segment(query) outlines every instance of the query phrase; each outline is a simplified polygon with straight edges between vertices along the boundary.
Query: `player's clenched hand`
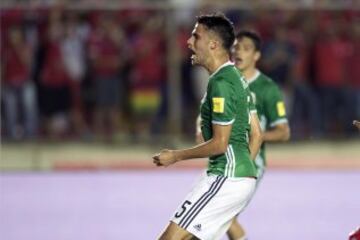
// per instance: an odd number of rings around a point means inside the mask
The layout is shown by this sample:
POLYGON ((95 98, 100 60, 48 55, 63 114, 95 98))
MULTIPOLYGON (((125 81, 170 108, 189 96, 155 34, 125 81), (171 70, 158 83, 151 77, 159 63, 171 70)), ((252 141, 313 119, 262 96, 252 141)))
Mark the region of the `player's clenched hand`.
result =
POLYGON ((157 165, 158 166, 168 166, 176 162, 177 161, 176 158, 175 152, 172 150, 164 149, 159 153, 153 156, 153 163, 157 165))
POLYGON ((354 124, 360 131, 360 121, 354 120, 353 122, 353 126, 354 124))

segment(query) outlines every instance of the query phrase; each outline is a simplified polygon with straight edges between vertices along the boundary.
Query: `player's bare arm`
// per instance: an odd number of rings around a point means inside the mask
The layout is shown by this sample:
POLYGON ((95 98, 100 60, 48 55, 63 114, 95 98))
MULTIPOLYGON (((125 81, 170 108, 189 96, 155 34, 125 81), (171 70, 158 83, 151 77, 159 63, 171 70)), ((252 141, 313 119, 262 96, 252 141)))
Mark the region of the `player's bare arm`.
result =
POLYGON ((232 125, 224 125, 212 124, 213 132, 213 138, 203 143, 197 145, 192 148, 179 150, 170 150, 164 149, 159 153, 153 156, 153 162, 158 166, 168 166, 175 163, 179 161, 197 158, 204 158, 225 153, 227 149, 229 139, 231 133, 232 125))
POLYGON ((255 159, 260 149, 261 145, 263 141, 263 134, 261 129, 259 120, 256 112, 250 114, 250 125, 251 129, 250 132, 249 143, 250 155, 252 160, 256 160, 255 159))
POLYGON ((264 132, 263 140, 266 142, 275 142, 288 141, 290 138, 290 129, 288 123, 282 123, 276 125, 272 128, 269 129, 264 132))
MULTIPOLYGON (((252 113, 251 116, 251 123, 250 121, 251 126, 250 139, 249 145, 251 158, 252 159, 254 160, 260 148, 263 141, 263 134, 261 129, 259 120, 257 114, 258 113, 252 113)), ((204 142, 201 131, 200 126, 200 115, 197 119, 196 124, 196 143, 199 144, 204 142)))

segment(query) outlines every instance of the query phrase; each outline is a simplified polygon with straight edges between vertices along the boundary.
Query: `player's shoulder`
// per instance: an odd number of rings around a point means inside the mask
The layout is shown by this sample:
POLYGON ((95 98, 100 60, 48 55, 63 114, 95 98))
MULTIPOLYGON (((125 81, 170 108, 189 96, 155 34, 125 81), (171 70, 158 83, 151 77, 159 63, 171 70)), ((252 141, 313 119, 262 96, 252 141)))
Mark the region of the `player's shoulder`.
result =
POLYGON ((261 71, 258 77, 257 81, 262 83, 262 84, 270 86, 274 86, 277 87, 277 85, 273 79, 264 73, 262 72, 261 71))
POLYGON ((260 86, 267 90, 267 92, 271 91, 274 92, 280 92, 281 91, 279 86, 272 78, 265 74, 261 72, 257 80, 256 80, 260 86))
POLYGON ((231 78, 233 76, 239 76, 240 74, 240 73, 237 69, 233 64, 230 64, 222 68, 211 77, 215 79, 231 78))
POLYGON ((227 85, 231 85, 238 84, 240 78, 241 80, 241 74, 234 65, 229 65, 225 67, 224 67, 210 78, 211 82, 215 83, 223 83, 227 85))

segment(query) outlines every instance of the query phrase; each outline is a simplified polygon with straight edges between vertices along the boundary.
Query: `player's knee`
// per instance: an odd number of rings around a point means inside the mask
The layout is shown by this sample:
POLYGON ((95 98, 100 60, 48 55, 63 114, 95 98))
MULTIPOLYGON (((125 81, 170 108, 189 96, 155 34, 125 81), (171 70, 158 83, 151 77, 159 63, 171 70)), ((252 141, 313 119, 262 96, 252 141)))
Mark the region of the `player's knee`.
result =
POLYGON ((247 239, 245 237, 245 232, 241 225, 239 223, 236 218, 234 218, 227 232, 228 238, 231 240, 247 239))
POLYGON ((166 231, 160 236, 159 240, 197 240, 199 239, 194 236, 193 236, 190 234, 175 234, 168 231, 166 231))
POLYGON ((168 230, 166 229, 161 235, 158 239, 159 240, 170 240, 171 238, 171 236, 168 230))

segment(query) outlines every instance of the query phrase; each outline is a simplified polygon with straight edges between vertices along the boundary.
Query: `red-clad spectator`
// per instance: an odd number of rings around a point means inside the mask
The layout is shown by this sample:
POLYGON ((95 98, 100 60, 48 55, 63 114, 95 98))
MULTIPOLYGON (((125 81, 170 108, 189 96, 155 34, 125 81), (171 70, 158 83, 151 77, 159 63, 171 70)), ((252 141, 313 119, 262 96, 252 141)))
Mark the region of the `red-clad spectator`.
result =
POLYGON ((25 41, 22 33, 20 27, 14 27, 9 29, 8 36, 8 46, 4 48, 4 77, 3 81, 7 86, 18 87, 22 86, 26 82, 29 80, 31 63, 31 50, 29 45, 25 41))
POLYGON ((156 27, 158 23, 154 22, 160 19, 151 19, 146 23, 144 25, 142 31, 136 38, 133 44, 133 53, 135 57, 133 62, 134 66, 132 76, 132 87, 137 90, 144 89, 157 89, 163 77, 163 70, 164 66, 163 57, 163 36, 160 29, 156 27))
POLYGON ((116 132, 119 122, 119 110, 121 94, 120 71, 125 61, 125 55, 123 53, 125 47, 125 39, 120 27, 113 19, 111 15, 100 15, 95 29, 90 36, 89 45, 89 55, 91 63, 92 75, 95 81, 96 99, 95 124, 95 131, 106 138, 111 141, 113 136, 116 132))
POLYGON ((310 52, 310 47, 312 36, 313 23, 308 13, 296 15, 288 31, 289 42, 294 46, 296 53, 296 58, 293 59, 293 63, 291 71, 291 75, 293 98, 292 104, 291 121, 290 121, 292 132, 292 139, 309 137, 310 133, 314 137, 318 137, 321 135, 320 128, 321 124, 320 119, 320 109, 319 100, 311 83, 311 80, 309 76, 309 68, 311 55, 310 52))
POLYGON ((76 13, 68 13, 65 28, 65 36, 62 49, 65 67, 65 69, 68 74, 71 81, 70 82, 72 106, 71 107, 71 115, 72 125, 74 132, 76 136, 85 136, 86 132, 87 132, 86 125, 84 118, 83 108, 82 89, 82 83, 85 77, 86 68, 85 47, 85 42, 88 36, 89 27, 85 24, 81 24, 79 17, 76 13))
POLYGON ((31 68, 32 50, 31 45, 27 43, 19 26, 13 26, 8 30, 7 37, 8 35, 7 43, 3 49, 2 64, 3 73, 2 84, 2 96, 4 103, 5 123, 7 136, 13 139, 23 137, 18 130, 18 126, 22 127, 24 130, 25 137, 35 137, 37 133, 38 122, 37 119, 37 100, 35 87, 31 78, 31 68))
POLYGON ((349 46, 346 42, 339 38, 334 38, 334 33, 330 33, 325 36, 325 38, 317 42, 316 47, 316 56, 317 78, 317 82, 319 86, 335 87, 339 87, 343 86, 346 82, 346 62, 349 55, 349 46))
POLYGON ((134 112, 136 132, 148 138, 151 123, 158 108, 161 101, 161 96, 160 91, 161 85, 164 79, 164 46, 162 30, 162 18, 159 16, 153 16, 145 21, 140 32, 135 37, 132 48, 133 50, 133 67, 130 75, 131 93, 130 100, 132 108, 134 112))
POLYGON ((353 119, 360 119, 360 27, 359 22, 353 21, 351 25, 350 37, 351 45, 350 57, 349 57, 346 70, 349 77, 353 98, 353 102, 356 103, 351 105, 355 107, 349 106, 353 113, 353 119))
POLYGON ((346 71, 346 67, 351 50, 351 47, 348 41, 346 41, 339 36, 338 31, 335 24, 329 23, 325 30, 316 41, 315 46, 315 59, 316 79, 316 83, 318 87, 322 105, 322 120, 324 129, 326 132, 343 131, 346 127, 350 118, 350 114, 348 110, 348 104, 352 104, 350 102, 347 86, 348 88, 349 80, 346 71), (337 114, 333 115, 335 111, 337 114))
MULTIPOLYGON (((348 74, 350 80, 351 86, 352 86, 357 89, 360 90, 360 25, 354 21, 352 24, 351 35, 351 46, 350 55, 348 59, 349 61, 347 65, 346 71, 348 74)), ((359 102, 359 106, 360 108, 360 104, 359 102)))
POLYGON ((47 30, 47 37, 44 49, 44 63, 41 72, 40 80, 42 91, 41 97, 42 109, 45 119, 45 125, 47 133, 54 137, 62 136, 67 133, 69 125, 69 113, 71 106, 70 83, 70 77, 65 67, 63 51, 64 35, 64 26, 62 20, 62 16, 60 12, 55 11, 50 13, 50 17, 47 30))
POLYGON ((270 41, 272 38, 275 24, 276 25, 275 21, 279 16, 280 18, 282 14, 278 14, 277 16, 271 11, 267 11, 264 9, 258 8, 260 9, 257 9, 254 15, 255 19, 255 28, 261 35, 265 42, 266 41, 270 41))

